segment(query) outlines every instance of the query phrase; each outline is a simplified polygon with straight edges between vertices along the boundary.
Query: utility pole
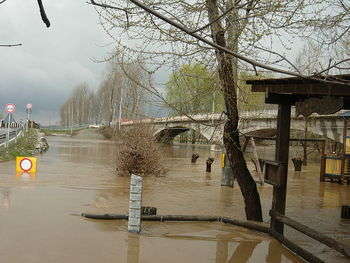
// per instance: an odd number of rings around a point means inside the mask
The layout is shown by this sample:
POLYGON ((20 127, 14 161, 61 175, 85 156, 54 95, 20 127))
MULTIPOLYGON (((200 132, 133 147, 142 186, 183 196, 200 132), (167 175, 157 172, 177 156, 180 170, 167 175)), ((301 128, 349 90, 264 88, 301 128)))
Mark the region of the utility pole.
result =
POLYGON ((71 110, 71 119, 70 117, 71 121, 70 123, 71 131, 71 136, 73 133, 73 111, 74 107, 73 109, 73 103, 71 108, 70 106, 71 110))
POLYGON ((212 125, 214 125, 214 119, 215 105, 216 92, 214 90, 213 94, 212 107, 212 119, 211 117, 212 121, 212 125))
POLYGON ((118 119, 119 119, 118 123, 118 127, 119 133, 121 128, 121 124, 122 108, 122 102, 123 104, 122 95, 122 88, 119 90, 121 90, 120 93, 119 108, 119 115, 118 119))
POLYGON ((27 120, 27 132, 29 128, 29 123, 31 118, 32 106, 31 102, 30 104, 29 102, 26 106, 27 120))
POLYGON ((16 106, 15 104, 6 104, 5 108, 5 112, 9 115, 6 116, 8 116, 7 131, 7 136, 5 144, 7 148, 8 144, 9 146, 10 134, 10 125, 11 121, 13 118, 12 119, 12 114, 15 112, 16 106))

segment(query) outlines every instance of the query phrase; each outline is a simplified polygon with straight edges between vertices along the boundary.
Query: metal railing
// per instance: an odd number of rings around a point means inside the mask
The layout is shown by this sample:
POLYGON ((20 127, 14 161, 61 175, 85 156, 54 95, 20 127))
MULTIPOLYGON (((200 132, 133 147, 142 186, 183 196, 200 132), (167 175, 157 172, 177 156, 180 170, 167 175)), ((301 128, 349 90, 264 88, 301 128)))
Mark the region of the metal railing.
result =
POLYGON ((65 131, 65 130, 67 131, 81 129, 87 128, 91 125, 93 124, 75 124, 77 125, 67 126, 53 126, 55 125, 47 126, 43 126, 40 128, 44 129, 53 130, 65 131))
POLYGON ((22 126, 18 128, 9 132, 7 130, 3 129, 3 133, 0 133, 0 147, 8 147, 10 143, 17 140, 17 139, 23 135, 23 130, 24 130, 23 126, 22 126))

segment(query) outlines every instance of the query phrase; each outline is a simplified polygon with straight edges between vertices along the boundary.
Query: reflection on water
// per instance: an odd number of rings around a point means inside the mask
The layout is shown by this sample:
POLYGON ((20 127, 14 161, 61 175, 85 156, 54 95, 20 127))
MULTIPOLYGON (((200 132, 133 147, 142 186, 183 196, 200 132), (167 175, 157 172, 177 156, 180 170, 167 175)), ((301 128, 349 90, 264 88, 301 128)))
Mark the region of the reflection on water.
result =
POLYGON ((139 262, 140 250, 140 235, 131 233, 128 234, 128 239, 127 244, 128 242, 127 253, 127 263, 137 263, 139 262))
POLYGON ((171 223, 167 224, 167 230, 173 232, 167 234, 158 236, 153 233, 152 237, 143 235, 128 234, 127 245, 127 263, 150 262, 213 262, 217 263, 230 262, 240 263, 255 262, 268 262, 272 263, 281 262, 300 262, 297 257, 287 251, 275 240, 259 233, 257 234, 248 230, 235 227, 226 227, 219 224, 201 223, 178 224, 171 223))
MULTIPOLYGON (((39 166, 37 176, 33 178, 15 177, 15 162, 0 163, 0 233, 5 238, 0 244, 0 261, 6 262, 183 262, 298 262, 297 258, 269 236, 242 228, 234 227, 216 223, 175 223, 143 222, 141 235, 129 234, 125 221, 106 221, 88 220, 71 214, 78 214, 82 212, 99 213, 128 213, 129 178, 115 176, 115 152, 118 146, 107 141, 93 139, 75 138, 49 137, 50 149, 46 154, 39 156, 39 166), (20 246, 21 253, 13 248, 20 246)), ((219 152, 210 152, 208 146, 163 146, 164 162, 169 170, 167 176, 158 178, 148 177, 144 179, 143 205, 158 207, 158 214, 181 214, 218 215, 244 219, 244 207, 240 191, 235 183, 234 188, 220 187, 220 175, 219 152), (215 158, 211 173, 205 173, 205 160, 209 157, 215 158), (191 164, 190 160, 193 152, 198 152, 200 156, 196 164, 191 164)), ((350 223, 340 219, 340 206, 350 203, 349 186, 318 182, 319 169, 315 162, 307 167, 298 175, 291 170, 288 183, 287 214, 299 221, 315 228, 324 233, 349 243, 350 223)), ((332 257, 332 262, 345 262, 340 256, 287 229, 288 237, 302 244, 308 249, 327 259, 332 257)), ((269 219, 268 212, 271 206, 272 187, 266 184, 258 187, 261 196, 265 222, 269 219)))
POLYGON ((7 210, 9 209, 11 205, 10 194, 10 189, 8 188, 0 188, 1 198, 0 204, 1 208, 2 209, 7 210))

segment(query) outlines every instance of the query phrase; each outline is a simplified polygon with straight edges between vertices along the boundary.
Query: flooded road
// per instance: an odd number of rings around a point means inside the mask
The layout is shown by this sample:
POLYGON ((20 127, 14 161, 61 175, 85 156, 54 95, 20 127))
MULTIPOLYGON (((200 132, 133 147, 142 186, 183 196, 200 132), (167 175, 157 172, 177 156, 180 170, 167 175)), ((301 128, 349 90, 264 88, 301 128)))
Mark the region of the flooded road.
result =
MULTIPOLYGON (((216 223, 174 223, 143 222, 141 235, 128 234, 126 221, 105 221, 91 220, 80 217, 80 212, 97 213, 117 213, 124 214, 128 213, 129 178, 116 176, 114 172, 114 154, 117 146, 101 139, 79 136, 75 138, 63 137, 48 137, 50 148, 46 154, 39 156, 39 171, 35 177, 19 177, 15 175, 15 162, 0 163, 0 234, 0 262, 126 262, 130 263, 145 262, 302 262, 270 236, 242 228, 216 223)), ((169 170, 167 176, 158 178, 148 177, 144 179, 143 205, 158 207, 158 214, 180 214, 225 216, 244 219, 244 209, 241 195, 236 184, 233 189, 220 186, 220 171, 217 153, 210 152, 207 146, 175 146, 164 147, 164 162, 169 170), (216 157, 212 174, 205 173, 205 160, 210 156, 216 157), (195 150, 200 156, 196 164, 190 164, 190 157, 195 150)), ((324 233, 350 244, 350 221, 340 220, 340 205, 350 203, 350 186, 318 182, 318 164, 311 164, 300 174, 295 174, 290 170, 287 203, 287 215, 324 233)), ((346 262, 341 256, 327 248, 300 235, 287 228, 287 236, 317 254, 328 262, 346 262)), ((265 222, 268 221, 268 212, 271 206, 272 186, 266 185, 258 187, 261 195, 265 222)))

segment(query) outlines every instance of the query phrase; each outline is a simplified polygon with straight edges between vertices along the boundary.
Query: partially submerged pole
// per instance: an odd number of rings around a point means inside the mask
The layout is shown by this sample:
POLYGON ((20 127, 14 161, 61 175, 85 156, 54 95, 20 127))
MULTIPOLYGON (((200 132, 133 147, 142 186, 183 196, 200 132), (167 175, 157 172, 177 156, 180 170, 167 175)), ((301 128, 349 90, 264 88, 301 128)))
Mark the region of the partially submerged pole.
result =
POLYGON ((255 160, 256 170, 259 177, 260 183, 262 185, 264 185, 263 174, 263 170, 261 166, 260 167, 260 163, 258 155, 256 146, 255 141, 253 137, 251 137, 250 140, 251 144, 253 148, 253 152, 255 160))
POLYGON ((199 154, 197 153, 193 153, 191 159, 191 163, 196 163, 197 159, 199 158, 199 154))
MULTIPOLYGON (((218 216, 194 215, 142 215, 142 221, 158 221, 163 222, 168 221, 191 222, 221 222, 227 224, 235 225, 262 232, 269 233, 269 227, 264 223, 257 222, 253 221, 247 221, 230 218, 218 216)), ((94 219, 113 220, 127 220, 129 215, 109 214, 92 214, 82 213, 81 215, 86 218, 94 219)))
POLYGON ((209 157, 206 161, 206 172, 211 172, 211 167, 214 161, 214 158, 209 157))
POLYGON ((234 176, 233 171, 230 165, 226 154, 222 152, 221 159, 222 177, 221 182, 221 186, 226 186, 233 187, 234 183, 234 176))

